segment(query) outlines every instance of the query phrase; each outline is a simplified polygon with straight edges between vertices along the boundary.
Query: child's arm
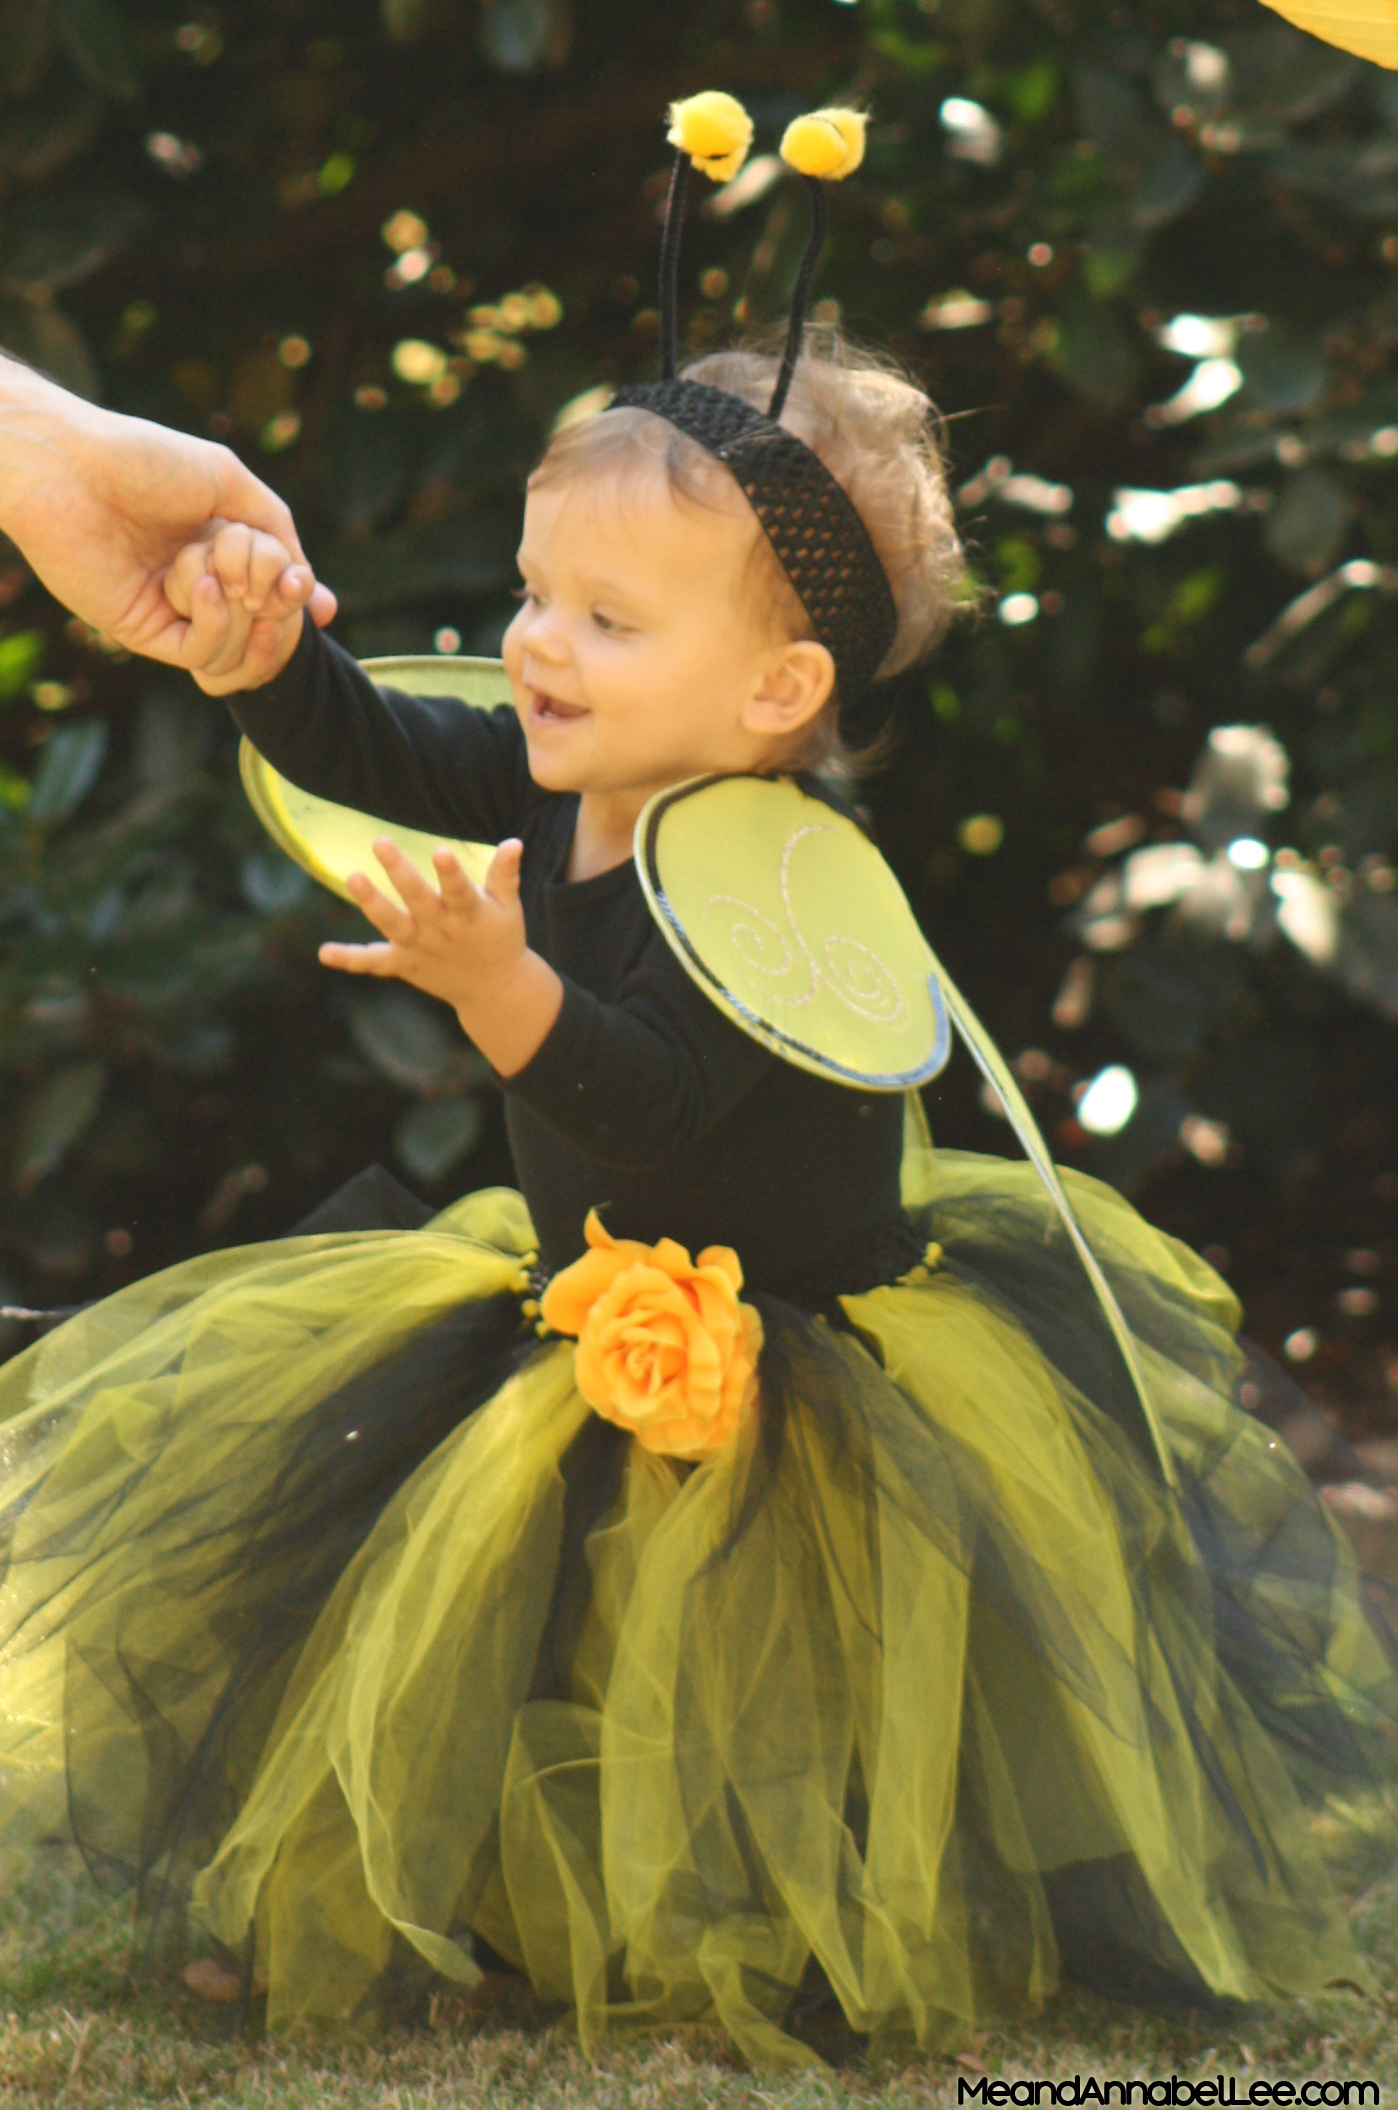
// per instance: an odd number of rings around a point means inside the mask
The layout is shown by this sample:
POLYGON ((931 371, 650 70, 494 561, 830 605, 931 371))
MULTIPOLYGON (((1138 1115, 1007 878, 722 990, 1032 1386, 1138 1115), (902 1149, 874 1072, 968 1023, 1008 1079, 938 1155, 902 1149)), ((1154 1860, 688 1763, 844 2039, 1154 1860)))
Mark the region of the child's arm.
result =
MULTIPOLYGON (((453 1006, 465 1031, 502 1076, 527 1064, 546 1036, 562 1004, 562 985, 553 970, 527 947, 519 893, 520 840, 512 837, 498 848, 482 889, 471 884, 451 850, 441 849, 433 857, 440 891, 433 890, 388 836, 379 838, 374 849, 405 905, 392 901, 357 872, 348 881, 351 894, 387 942, 374 945, 326 944, 319 953, 323 963, 349 972, 400 978, 453 1006)), ((276 537, 225 523, 213 523, 214 534, 181 550, 165 583, 169 600, 189 621, 186 660, 198 685, 211 695, 242 693, 272 681, 292 657, 300 638, 302 617, 272 621, 260 616, 290 562, 290 553, 276 537)), ((457 718, 459 731, 471 726, 476 714, 457 718)))
POLYGON ((452 1005, 463 1028, 510 1091, 541 1115, 557 1133, 598 1158, 624 1168, 659 1164, 697 1144, 770 1071, 777 1058, 733 1024, 684 971, 657 930, 615 1001, 606 1002, 559 973, 528 947, 519 897, 520 842, 501 843, 482 888, 474 888, 449 850, 434 853, 438 894, 385 836, 373 848, 404 904, 393 903, 361 873, 349 878, 351 895, 387 942, 364 946, 325 944, 319 954, 324 964, 357 974, 397 976, 452 1005))
POLYGON ((299 642, 280 674, 262 686, 227 696, 234 720, 259 752, 286 780, 324 799, 437 838, 492 844, 526 832, 531 814, 548 796, 529 777, 527 744, 512 704, 486 709, 470 707, 448 694, 418 695, 376 681, 341 646, 312 624, 304 624, 299 642))

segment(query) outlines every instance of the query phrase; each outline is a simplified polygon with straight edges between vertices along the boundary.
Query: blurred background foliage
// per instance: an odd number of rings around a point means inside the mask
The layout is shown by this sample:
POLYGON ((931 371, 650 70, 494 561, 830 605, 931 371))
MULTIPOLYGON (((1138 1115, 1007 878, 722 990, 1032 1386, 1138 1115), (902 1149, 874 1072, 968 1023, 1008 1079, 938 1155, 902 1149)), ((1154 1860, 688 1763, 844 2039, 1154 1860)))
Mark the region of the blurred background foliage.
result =
MULTIPOLYGON (((692 347, 782 314, 803 240, 802 202, 772 152, 789 117, 830 99, 863 98, 875 113, 866 165, 838 191, 816 311, 908 360, 939 402, 984 617, 897 691, 898 754, 866 796, 918 913, 1016 1064, 1060 1157, 1112 1180, 1214 1259, 1247 1298, 1251 1326, 1357 1434, 1389 1423, 1398 1389, 1386 1310, 1398 1245, 1398 80, 1313 43, 1248 0, 693 0, 683 11, 609 0, 0 0, 0 343, 110 406, 227 439, 288 497, 354 652, 494 651, 506 617, 523 474, 564 402, 654 364, 653 275, 667 99, 709 84, 741 94, 758 124, 749 168, 693 222, 685 251, 685 328, 692 347)), ((205 1246, 277 1233, 374 1157, 433 1200, 509 1175, 498 1109, 447 1013, 402 987, 343 983, 315 966, 317 941, 358 923, 262 840, 240 796, 227 714, 174 675, 122 657, 48 599, 11 550, 0 575, 0 1301, 74 1302, 205 1246)), ((1009 1135, 961 1063, 928 1096, 942 1142, 1002 1149, 1009 1135)))

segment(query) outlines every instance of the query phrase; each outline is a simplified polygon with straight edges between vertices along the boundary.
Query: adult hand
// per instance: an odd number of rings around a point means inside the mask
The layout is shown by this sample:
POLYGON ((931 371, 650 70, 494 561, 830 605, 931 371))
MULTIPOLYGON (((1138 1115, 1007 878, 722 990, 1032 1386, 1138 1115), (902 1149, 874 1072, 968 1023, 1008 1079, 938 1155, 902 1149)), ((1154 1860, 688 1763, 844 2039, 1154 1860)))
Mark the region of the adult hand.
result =
POLYGON ((0 529, 15 543, 44 585, 76 614, 131 651, 174 665, 184 665, 190 626, 166 598, 164 578, 178 551, 215 519, 239 522, 279 538, 295 559, 262 611, 275 620, 304 609, 322 627, 335 616, 335 596, 315 580, 303 553, 290 511, 227 447, 84 402, 7 358, 0 357, 0 529))

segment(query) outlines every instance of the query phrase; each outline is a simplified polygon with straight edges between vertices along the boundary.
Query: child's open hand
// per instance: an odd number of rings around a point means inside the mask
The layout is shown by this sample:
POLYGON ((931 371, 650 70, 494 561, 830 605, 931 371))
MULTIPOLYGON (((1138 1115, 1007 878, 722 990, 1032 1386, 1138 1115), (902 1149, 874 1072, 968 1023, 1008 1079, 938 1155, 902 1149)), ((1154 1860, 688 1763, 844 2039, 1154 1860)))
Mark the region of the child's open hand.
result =
POLYGON ((294 561, 289 550, 276 536, 239 524, 214 521, 200 539, 183 547, 164 579, 166 599, 189 624, 182 641, 182 662, 207 694, 222 695, 263 685, 281 671, 295 650, 314 581, 308 567, 294 561), (269 607, 284 610, 289 604, 291 613, 264 614, 269 607))
POLYGON ((361 873, 352 874, 347 882, 353 899, 384 939, 384 943, 361 945, 326 943, 318 951, 321 963, 352 973, 399 978, 463 1011, 501 992, 526 955, 526 933, 519 895, 520 841, 514 838, 499 845, 481 888, 473 884, 450 849, 434 851, 433 862, 440 892, 430 886, 388 836, 374 842, 375 854, 403 901, 400 907, 361 873))

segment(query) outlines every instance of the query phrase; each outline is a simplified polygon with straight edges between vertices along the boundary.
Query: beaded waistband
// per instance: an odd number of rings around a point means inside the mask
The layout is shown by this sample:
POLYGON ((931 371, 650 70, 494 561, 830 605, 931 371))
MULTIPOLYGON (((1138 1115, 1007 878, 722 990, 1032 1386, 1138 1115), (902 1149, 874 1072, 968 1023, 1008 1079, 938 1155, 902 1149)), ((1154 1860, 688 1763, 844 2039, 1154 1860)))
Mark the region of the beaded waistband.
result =
POLYGON ((903 1211, 869 1228, 858 1240, 840 1246, 825 1259, 778 1281, 749 1283, 749 1291, 774 1295, 795 1305, 818 1309, 842 1295, 863 1293, 878 1286, 897 1282, 927 1258, 927 1238, 903 1211))
MULTIPOLYGON (((857 1240, 840 1246, 823 1259, 790 1276, 745 1283, 747 1294, 768 1295, 815 1311, 844 1294, 860 1294, 882 1285, 897 1282, 930 1259, 926 1236, 903 1211, 869 1228, 857 1240)), ((532 1255, 527 1257, 526 1317, 535 1318, 553 1272, 542 1267, 532 1255)))

